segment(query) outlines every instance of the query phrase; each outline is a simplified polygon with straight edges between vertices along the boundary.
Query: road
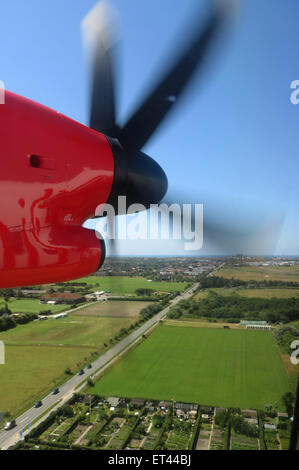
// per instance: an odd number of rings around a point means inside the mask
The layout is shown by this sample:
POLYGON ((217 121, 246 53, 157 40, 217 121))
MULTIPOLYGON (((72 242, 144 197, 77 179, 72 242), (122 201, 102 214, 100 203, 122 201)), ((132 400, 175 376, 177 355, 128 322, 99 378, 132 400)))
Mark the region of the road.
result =
POLYGON ((207 277, 211 277, 212 276, 222 268, 226 263, 225 262, 221 263, 219 266, 215 266, 215 268, 210 272, 209 273, 207 276, 207 277))
MULTIPOLYGON (((0 430, 0 449, 4 450, 15 443, 20 439, 20 431, 26 427, 30 423, 35 422, 31 429, 39 424, 42 419, 45 419, 48 413, 44 414, 47 410, 52 411, 56 408, 55 404, 59 401, 58 407, 60 406, 71 397, 74 392, 85 386, 87 378, 97 375, 107 368, 123 354, 129 350, 136 342, 140 340, 143 334, 149 331, 167 314, 170 307, 178 302, 191 296, 198 285, 197 284, 181 295, 171 301, 171 305, 160 312, 137 329, 102 355, 91 364, 93 368, 84 370, 84 375, 74 375, 59 388, 59 393, 55 395, 50 394, 42 399, 42 406, 38 408, 31 408, 16 419, 17 426, 9 431, 0 430), (37 419, 43 415, 40 421, 37 419), (84 380, 84 384, 80 385, 84 380)), ((22 435, 26 435, 29 431, 25 431, 22 435)))

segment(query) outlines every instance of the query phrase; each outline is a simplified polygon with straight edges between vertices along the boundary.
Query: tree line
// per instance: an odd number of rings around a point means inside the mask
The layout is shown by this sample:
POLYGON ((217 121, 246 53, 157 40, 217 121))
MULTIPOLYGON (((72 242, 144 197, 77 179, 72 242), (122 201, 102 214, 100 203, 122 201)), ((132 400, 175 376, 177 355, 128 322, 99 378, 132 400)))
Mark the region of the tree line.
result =
POLYGON ((0 316, 0 331, 5 331, 12 328, 16 327, 19 324, 25 324, 39 317, 35 314, 26 313, 21 315, 16 316, 12 316, 7 314, 0 316))
POLYGON ((205 288, 220 288, 225 287, 229 288, 238 287, 246 287, 250 286, 255 287, 288 287, 297 288, 299 287, 299 283, 293 281, 271 280, 260 280, 262 281, 254 280, 249 280, 247 281, 233 278, 226 278, 219 276, 212 276, 208 277, 204 276, 200 276, 198 280, 199 280, 200 284, 200 289, 205 288))
POLYGON ((206 298, 196 300, 193 298, 184 300, 175 306, 171 308, 168 314, 169 318, 179 318, 183 316, 196 317, 205 317, 213 319, 222 319, 233 322, 240 321, 241 319, 254 320, 261 320, 273 323, 281 322, 286 323, 299 319, 299 298, 291 297, 293 298, 248 298, 235 294, 224 296, 217 294, 216 292, 210 291, 206 298))
POLYGON ((241 415, 237 413, 234 413, 230 410, 225 410, 218 413, 215 418, 215 424, 219 426, 223 429, 227 428, 229 425, 237 433, 245 435, 249 437, 258 437, 258 430, 255 424, 251 424, 241 415))

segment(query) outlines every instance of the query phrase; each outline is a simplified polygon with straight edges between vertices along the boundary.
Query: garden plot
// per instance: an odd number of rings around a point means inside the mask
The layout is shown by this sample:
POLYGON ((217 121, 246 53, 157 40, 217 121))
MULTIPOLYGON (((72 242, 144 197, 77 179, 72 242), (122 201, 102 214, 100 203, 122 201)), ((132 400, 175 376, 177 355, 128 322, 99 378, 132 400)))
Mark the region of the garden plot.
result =
POLYGON ((258 439, 253 437, 246 436, 242 434, 236 433, 233 429, 231 432, 231 440, 230 449, 233 450, 257 450, 259 449, 258 444, 258 439))
POLYGON ((68 441, 69 443, 77 445, 81 444, 82 446, 81 440, 91 428, 93 426, 89 425, 78 423, 72 431, 68 436, 68 441))
POLYGON ((117 421, 118 426, 113 434, 106 447, 108 449, 119 450, 123 448, 125 438, 127 437, 131 429, 132 429, 130 425, 129 426, 125 420, 126 419, 116 418, 115 418, 112 423, 117 421))
POLYGON ((59 424, 55 421, 40 437, 40 439, 44 441, 49 441, 47 440, 54 442, 60 440, 61 438, 70 427, 74 419, 70 418, 59 424))
POLYGON ((215 425, 214 425, 212 434, 210 448, 209 450, 224 450, 224 432, 219 426, 215 425))
POLYGON ((154 448, 155 443, 161 430, 161 428, 158 428, 153 425, 150 428, 149 432, 143 444, 142 448, 145 450, 153 450, 154 448))
POLYGON ((200 431, 197 442, 196 446, 196 450, 209 450, 210 436, 211 438, 212 428, 212 424, 210 423, 201 423, 200 427, 200 431))
POLYGON ((166 444, 166 448, 170 450, 184 450, 188 448, 188 444, 190 437, 190 433, 183 432, 185 431, 180 432, 177 430, 173 430, 169 432, 169 433, 166 444))
POLYGON ((277 437, 276 430, 272 429, 264 429, 264 439, 267 451, 268 450, 279 450, 279 443, 277 437))

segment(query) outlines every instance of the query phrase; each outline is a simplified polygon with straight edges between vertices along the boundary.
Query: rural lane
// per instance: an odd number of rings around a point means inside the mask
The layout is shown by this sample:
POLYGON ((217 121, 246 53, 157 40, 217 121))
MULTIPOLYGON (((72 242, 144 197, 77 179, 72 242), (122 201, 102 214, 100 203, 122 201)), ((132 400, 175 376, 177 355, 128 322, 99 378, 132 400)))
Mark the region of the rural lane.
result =
MULTIPOLYGON (((150 331, 168 312, 169 308, 184 299, 190 297, 198 286, 197 283, 191 288, 171 301, 171 305, 167 307, 145 323, 140 327, 110 349, 93 362, 91 364, 93 368, 84 370, 84 376, 74 375, 59 388, 59 393, 55 395, 50 394, 42 399, 42 406, 38 408, 31 408, 21 415, 16 420, 17 426, 9 431, 0 430, 0 449, 4 450, 17 442, 20 438, 20 431, 24 429, 28 424, 34 421, 34 425, 31 425, 31 429, 36 426, 44 419, 48 416, 47 409, 50 412, 57 407, 60 406, 71 397, 74 392, 85 386, 87 378, 95 376, 101 373, 107 368, 123 354, 129 350, 136 342, 140 340, 143 334, 150 331), (43 415, 41 419, 37 419, 43 415)), ((24 436, 30 431, 26 430, 23 434, 24 436)))

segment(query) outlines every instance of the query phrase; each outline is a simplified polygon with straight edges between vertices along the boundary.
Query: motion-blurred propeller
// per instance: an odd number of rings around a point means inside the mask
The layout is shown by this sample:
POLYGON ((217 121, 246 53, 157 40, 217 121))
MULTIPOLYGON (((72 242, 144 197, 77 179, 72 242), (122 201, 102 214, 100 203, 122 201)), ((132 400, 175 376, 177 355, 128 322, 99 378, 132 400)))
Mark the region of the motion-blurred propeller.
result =
MULTIPOLYGON (((115 170, 114 183, 108 203, 112 204, 117 214, 125 213, 128 206, 136 202, 148 208, 152 204, 158 204, 166 194, 168 186, 167 177, 159 164, 141 150, 182 97, 196 71, 203 73, 209 56, 219 42, 220 34, 235 6, 230 0, 212 2, 206 21, 202 27, 202 17, 196 18, 195 27, 188 29, 187 39, 182 48, 180 37, 174 47, 175 51, 181 50, 167 67, 123 127, 118 126, 115 99, 114 63, 116 22, 114 11, 106 1, 98 4, 83 21, 83 29, 92 57, 92 76, 90 118, 90 127, 106 135, 111 145, 115 161, 115 170), (127 206, 123 211, 119 211, 117 200, 120 195, 126 196, 127 206)), ((277 239, 281 222, 274 220, 265 228, 264 223, 247 225, 236 227, 231 217, 223 222, 222 206, 214 218, 204 213, 204 239, 228 252, 243 251, 254 243, 259 246, 268 239, 268 234, 272 234, 272 240, 277 239)), ((168 196, 163 202, 172 202, 181 204, 184 199, 175 194, 172 198, 168 196)), ((117 249, 115 241, 111 241, 110 248, 115 255, 117 249)))

